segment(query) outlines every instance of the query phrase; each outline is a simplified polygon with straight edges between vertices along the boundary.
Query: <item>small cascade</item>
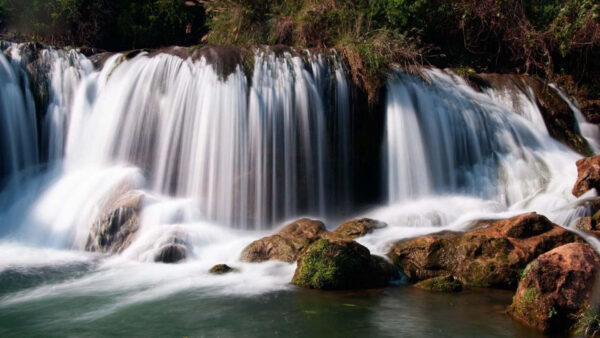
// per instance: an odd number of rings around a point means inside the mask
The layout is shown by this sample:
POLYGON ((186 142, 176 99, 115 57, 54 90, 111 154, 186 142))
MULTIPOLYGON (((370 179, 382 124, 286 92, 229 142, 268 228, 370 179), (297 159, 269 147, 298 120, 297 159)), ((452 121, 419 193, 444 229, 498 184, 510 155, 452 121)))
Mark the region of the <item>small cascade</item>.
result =
POLYGON ((480 92, 474 89, 461 78, 449 72, 438 70, 424 70, 426 81, 411 75, 401 74, 393 76, 388 83, 387 114, 387 173, 389 188, 389 201, 393 203, 430 196, 436 194, 465 194, 498 201, 508 206, 525 199, 544 189, 552 177, 549 165, 542 154, 546 152, 569 152, 549 137, 537 108, 533 104, 528 92, 519 94, 516 101, 507 99, 503 91, 491 90, 480 92), (523 106, 515 110, 515 104, 525 102, 523 106))
POLYGON ((562 90, 555 85, 551 83, 550 87, 554 89, 558 94, 562 98, 572 111, 577 122, 578 127, 581 134, 585 139, 588 143, 594 153, 597 154, 600 152, 600 129, 597 125, 587 122, 583 114, 580 110, 568 97, 562 90))
POLYGON ((0 53, 0 190, 7 184, 19 184, 15 179, 24 169, 29 169, 38 164, 39 156, 37 124, 34 99, 29 86, 29 80, 24 70, 19 63, 10 61, 5 55, 0 53))

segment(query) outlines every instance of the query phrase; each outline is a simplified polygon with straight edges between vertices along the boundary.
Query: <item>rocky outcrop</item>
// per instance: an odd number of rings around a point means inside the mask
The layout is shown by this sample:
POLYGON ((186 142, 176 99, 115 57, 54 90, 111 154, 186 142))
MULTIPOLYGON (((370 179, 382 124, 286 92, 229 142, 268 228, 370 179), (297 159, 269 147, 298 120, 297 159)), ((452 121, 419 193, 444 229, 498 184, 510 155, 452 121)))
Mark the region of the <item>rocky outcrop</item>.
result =
POLYGON ((239 270, 235 268, 233 268, 225 264, 218 264, 214 266, 209 270, 209 273, 213 274, 218 275, 226 274, 232 272, 239 272, 239 270))
POLYGON ((600 156, 594 156, 581 159, 576 162, 578 173, 578 177, 576 182, 572 190, 573 195, 577 197, 582 195, 589 190, 594 189, 598 189, 600 186, 600 156))
POLYGON ((394 263, 403 270, 410 280, 417 281, 448 275, 452 275, 465 285, 481 287, 516 288, 519 278, 519 273, 525 266, 539 255, 556 247, 575 241, 578 236, 550 222, 546 217, 533 213, 529 213, 502 220, 480 222, 478 229, 464 233, 447 233, 432 235, 401 241, 395 244, 388 254, 394 263))
POLYGON ((261 262, 271 260, 277 260, 292 263, 296 261, 301 251, 308 247, 311 243, 320 238, 321 234, 326 233, 327 231, 324 224, 319 221, 303 218, 287 225, 274 235, 262 238, 253 242, 244 249, 241 257, 242 261, 251 262, 261 262))
POLYGON ((366 235, 377 229, 385 228, 387 224, 379 221, 367 218, 362 218, 356 220, 348 221, 342 224, 328 235, 332 238, 342 239, 347 240, 352 240, 366 235))
POLYGON ((139 227, 139 218, 144 196, 142 192, 133 190, 121 195, 103 209, 105 209, 92 224, 90 232, 85 248, 88 251, 106 253, 119 253, 129 246, 135 234, 139 227))
POLYGON ((540 256, 526 267, 509 311, 513 317, 526 324, 544 331, 556 333, 569 331, 574 323, 576 316, 582 312, 591 303, 598 270, 600 269, 600 259, 589 245, 582 243, 571 243, 554 249, 540 256))
POLYGON ((414 285, 415 287, 429 291, 438 292, 457 292, 462 290, 462 283, 456 279, 451 275, 445 275, 447 276, 436 277, 419 282, 414 285))
POLYGON ((298 260, 298 265, 292 280, 293 284, 307 288, 333 290, 376 288, 386 286, 394 276, 394 267, 383 258, 371 255, 367 248, 353 241, 334 241, 326 239, 320 239, 311 245, 301 256, 298 260))
POLYGON ((304 218, 295 221, 287 225, 281 229, 274 235, 262 238, 253 242, 244 249, 241 257, 242 261, 251 262, 261 262, 269 260, 278 260, 290 263, 295 262, 303 251, 311 244, 317 240, 322 238, 326 238, 334 241, 341 240, 351 240, 365 235, 376 229, 381 228, 386 226, 386 224, 375 220, 365 218, 346 222, 341 225, 335 230, 331 232, 327 231, 324 224, 320 221, 304 218))

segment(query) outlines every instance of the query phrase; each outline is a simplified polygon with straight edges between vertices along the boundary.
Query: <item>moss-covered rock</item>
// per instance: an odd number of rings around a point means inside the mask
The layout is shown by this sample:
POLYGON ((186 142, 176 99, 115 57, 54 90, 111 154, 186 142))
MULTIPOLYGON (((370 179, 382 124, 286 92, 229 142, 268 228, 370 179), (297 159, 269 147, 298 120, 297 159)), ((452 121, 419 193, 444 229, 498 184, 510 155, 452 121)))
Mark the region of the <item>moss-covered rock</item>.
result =
POLYGON ((479 222, 479 229, 464 233, 447 233, 427 236, 401 241, 394 245, 388 255, 397 266, 401 268, 411 281, 419 281, 450 274, 466 285, 480 287, 516 288, 519 278, 519 274, 526 265, 541 254, 558 246, 575 241, 577 236, 550 222, 546 217, 533 213, 529 213, 503 220, 479 222))
POLYGON ((462 290, 462 283, 451 275, 447 275, 445 276, 437 277, 418 282, 414 286, 418 288, 430 291, 439 292, 457 292, 462 290))
POLYGON ((554 249, 540 256, 528 265, 523 274, 509 311, 512 316, 530 326, 549 332, 557 333, 570 331, 577 315, 582 314, 590 304, 593 290, 596 283, 597 274, 600 268, 600 259, 589 245, 584 243, 571 243, 554 249))
POLYGON ((394 268, 381 257, 372 256, 367 248, 353 241, 333 241, 326 239, 320 239, 310 246, 298 260, 298 265, 292 280, 293 284, 307 288, 332 290, 357 289, 385 287, 393 277, 394 268))

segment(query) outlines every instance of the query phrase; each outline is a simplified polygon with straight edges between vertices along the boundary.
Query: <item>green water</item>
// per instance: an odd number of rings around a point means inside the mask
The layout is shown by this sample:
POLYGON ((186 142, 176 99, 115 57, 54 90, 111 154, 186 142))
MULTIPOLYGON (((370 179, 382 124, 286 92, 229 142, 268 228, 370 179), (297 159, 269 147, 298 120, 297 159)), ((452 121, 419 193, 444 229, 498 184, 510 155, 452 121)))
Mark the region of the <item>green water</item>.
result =
POLYGON ((79 278, 86 274, 86 265, 73 265, 60 271, 48 269, 31 274, 19 271, 5 271, 0 274, 0 318, 0 337, 99 337, 112 336, 135 337, 347 337, 355 336, 374 337, 537 337, 541 335, 514 321, 502 312, 511 302, 512 292, 483 289, 466 290, 456 294, 440 294, 423 291, 410 286, 401 286, 384 289, 355 292, 323 292, 293 288, 251 296, 210 296, 210 290, 192 288, 173 294, 144 301, 137 301, 129 305, 117 305, 128 295, 88 289, 59 297, 42 297, 11 304, 5 300, 21 291, 34 290, 38 286, 71 278, 79 278), (105 308, 107 304, 118 304, 109 311, 96 313, 94 309, 105 308))

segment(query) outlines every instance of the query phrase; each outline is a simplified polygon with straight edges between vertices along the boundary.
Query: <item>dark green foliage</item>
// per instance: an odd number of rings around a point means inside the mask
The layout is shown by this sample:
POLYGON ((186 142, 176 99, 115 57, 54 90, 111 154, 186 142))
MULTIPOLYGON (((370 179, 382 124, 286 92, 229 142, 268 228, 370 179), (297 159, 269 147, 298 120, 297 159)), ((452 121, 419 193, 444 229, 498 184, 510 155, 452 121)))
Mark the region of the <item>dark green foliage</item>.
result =
POLYGON ((8 29, 17 31, 27 39, 58 45, 92 46, 112 50, 120 50, 147 47, 157 47, 176 44, 189 44, 197 42, 205 32, 204 21, 204 10, 199 6, 187 6, 183 0, 8 0, 1 0, 0 11, 8 29))
POLYGON ((600 336, 600 312, 597 307, 590 306, 583 310, 581 314, 578 317, 578 319, 575 325, 575 334, 590 337, 596 337, 600 336))

